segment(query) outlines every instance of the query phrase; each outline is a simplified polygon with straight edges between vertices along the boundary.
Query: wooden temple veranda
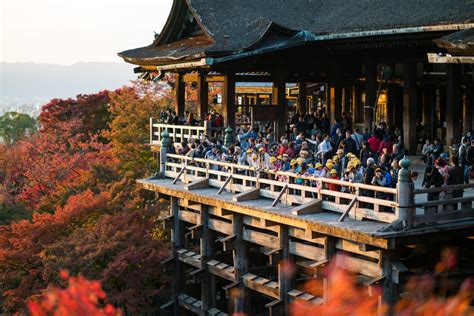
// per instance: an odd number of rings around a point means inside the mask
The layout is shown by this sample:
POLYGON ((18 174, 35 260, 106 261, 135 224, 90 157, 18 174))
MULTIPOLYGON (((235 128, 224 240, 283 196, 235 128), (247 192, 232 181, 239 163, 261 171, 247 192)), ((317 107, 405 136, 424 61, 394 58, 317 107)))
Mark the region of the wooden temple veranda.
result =
MULTIPOLYGON (((321 305, 326 298, 324 288, 318 293, 306 293, 301 285, 314 278, 323 278, 322 268, 333 262, 357 275, 359 283, 369 287, 377 284, 383 288, 383 300, 391 305, 403 292, 405 283, 411 275, 431 270, 445 247, 455 245, 464 256, 452 278, 459 280, 473 274, 474 199, 473 184, 437 189, 415 189, 409 178, 410 161, 404 159, 397 189, 342 183, 351 187, 351 193, 336 192, 309 185, 316 180, 322 184, 337 180, 321 179, 296 179, 296 175, 268 173, 258 177, 250 167, 168 154, 166 149, 171 136, 175 141, 213 132, 211 127, 162 126, 151 119, 150 142, 159 154, 160 176, 138 181, 145 188, 171 200, 170 214, 164 221, 172 230, 172 256, 163 263, 173 274, 173 300, 161 308, 171 314, 225 315, 234 312, 245 312, 251 315, 286 314, 288 303, 298 299, 321 305), (448 199, 426 202, 426 193, 445 190, 448 199), (296 267, 296 274, 287 274, 283 266, 289 262, 296 267), (449 198, 454 190, 465 190, 462 198, 449 198)), ((176 94, 176 111, 181 114, 185 111, 185 83, 194 82, 198 85, 198 115, 206 114, 209 102, 208 83, 222 81, 222 109, 226 127, 236 127, 235 114, 241 106, 263 110, 275 124, 277 136, 285 134, 288 114, 286 83, 297 83, 299 88, 297 107, 302 113, 315 108, 306 87, 316 84, 323 85, 331 122, 343 112, 351 112, 356 123, 370 128, 379 117, 402 129, 405 146, 409 153, 415 153, 417 144, 416 125, 422 120, 427 137, 440 137, 448 145, 458 143, 462 132, 470 130, 474 123, 474 3, 458 0, 381 1, 239 0, 175 0, 168 20, 162 32, 150 46, 121 52, 123 60, 138 65, 137 71, 159 74, 171 72, 177 73, 176 94), (272 82, 272 104, 236 104, 236 82, 272 82), (382 109, 377 104, 382 89, 386 96, 386 103, 382 109)))

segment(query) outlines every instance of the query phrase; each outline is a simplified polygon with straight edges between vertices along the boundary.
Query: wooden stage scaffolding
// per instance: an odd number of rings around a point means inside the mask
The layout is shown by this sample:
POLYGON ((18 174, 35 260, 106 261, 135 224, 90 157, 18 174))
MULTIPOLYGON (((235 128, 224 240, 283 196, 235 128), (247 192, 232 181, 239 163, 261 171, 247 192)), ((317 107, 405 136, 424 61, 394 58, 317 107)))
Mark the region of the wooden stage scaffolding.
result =
POLYGON ((423 196, 436 189, 414 189, 407 179, 410 163, 404 159, 399 183, 395 189, 355 184, 322 178, 303 178, 287 173, 262 172, 257 176, 251 167, 202 159, 194 159, 162 152, 161 176, 138 181, 144 188, 156 192, 162 197, 170 199, 170 213, 163 221, 172 231, 172 256, 163 262, 172 275, 173 300, 161 308, 171 315, 195 314, 202 315, 223 315, 235 312, 244 312, 250 315, 286 315, 288 304, 297 299, 323 305, 326 298, 325 287, 313 293, 304 292, 304 283, 317 278, 327 285, 322 270, 331 262, 355 274, 359 283, 369 287, 380 285, 384 292, 380 299, 390 305, 403 293, 405 281, 414 274, 431 270, 438 261, 440 250, 454 243, 468 260, 464 260, 452 278, 460 280, 473 273, 472 242, 474 219, 472 184, 444 188, 449 194, 455 189, 465 189, 464 197, 427 202, 423 196), (351 194, 323 189, 331 182, 350 187, 351 194), (288 275, 288 265, 295 267, 296 273, 288 275))

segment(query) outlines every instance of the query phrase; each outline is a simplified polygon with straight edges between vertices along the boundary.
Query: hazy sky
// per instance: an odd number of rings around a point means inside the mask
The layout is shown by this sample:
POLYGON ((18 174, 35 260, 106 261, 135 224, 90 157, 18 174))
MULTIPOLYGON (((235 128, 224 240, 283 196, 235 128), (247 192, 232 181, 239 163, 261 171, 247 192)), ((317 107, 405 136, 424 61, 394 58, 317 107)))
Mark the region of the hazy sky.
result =
POLYGON ((70 64, 80 61, 121 61, 116 53, 123 50, 148 45, 153 41, 153 31, 160 32, 165 22, 171 7, 172 0, 0 0, 0 61, 13 62, 31 61, 64 64, 70 64))

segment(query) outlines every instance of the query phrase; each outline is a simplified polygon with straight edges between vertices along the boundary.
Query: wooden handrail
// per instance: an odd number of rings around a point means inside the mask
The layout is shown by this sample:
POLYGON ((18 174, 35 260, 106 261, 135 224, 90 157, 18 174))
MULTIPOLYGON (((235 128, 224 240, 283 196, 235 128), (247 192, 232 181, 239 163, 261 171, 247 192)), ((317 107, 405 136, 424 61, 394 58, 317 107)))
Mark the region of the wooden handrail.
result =
POLYGON ((449 186, 431 188, 417 189, 413 190, 415 195, 419 194, 434 193, 446 191, 453 191, 467 189, 474 188, 474 183, 469 183, 471 184, 448 185, 449 186))

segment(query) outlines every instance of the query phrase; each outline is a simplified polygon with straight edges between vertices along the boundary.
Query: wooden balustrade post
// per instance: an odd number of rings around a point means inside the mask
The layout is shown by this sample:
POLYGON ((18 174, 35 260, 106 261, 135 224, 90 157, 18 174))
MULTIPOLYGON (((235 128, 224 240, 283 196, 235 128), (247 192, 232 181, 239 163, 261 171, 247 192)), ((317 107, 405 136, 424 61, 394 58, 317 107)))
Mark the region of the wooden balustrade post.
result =
POLYGON ((165 176, 166 167, 166 163, 168 148, 170 144, 169 133, 165 130, 161 135, 160 157, 160 161, 159 172, 160 176, 163 177, 165 176))
POLYGON ((398 221, 402 223, 404 227, 411 227, 413 223, 414 211, 414 194, 413 196, 414 185, 411 179, 411 172, 409 168, 411 164, 410 160, 405 157, 399 162, 402 169, 399 172, 397 187, 397 199, 396 216, 398 221))
POLYGON ((205 120, 204 123, 204 129, 205 129, 204 133, 207 138, 211 138, 212 136, 212 122, 209 120, 205 120))
POLYGON ((154 141, 153 142, 154 134, 154 128, 153 123, 154 125, 154 121, 153 117, 150 117, 150 145, 153 145, 154 141))

